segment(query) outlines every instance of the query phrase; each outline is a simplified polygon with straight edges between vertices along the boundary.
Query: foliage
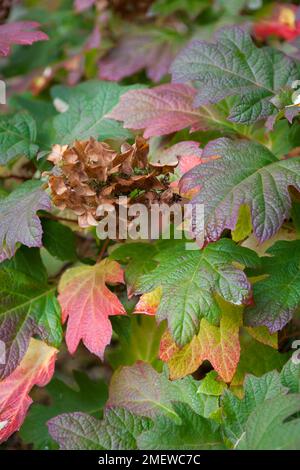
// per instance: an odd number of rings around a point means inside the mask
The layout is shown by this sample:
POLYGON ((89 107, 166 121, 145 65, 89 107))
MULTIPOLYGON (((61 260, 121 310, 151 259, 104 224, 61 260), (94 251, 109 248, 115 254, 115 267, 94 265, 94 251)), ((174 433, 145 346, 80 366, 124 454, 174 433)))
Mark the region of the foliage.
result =
POLYGON ((299 46, 300 24, 298 3, 209 0, 157 0, 141 1, 59 0, 55 2, 30 0, 0 5, 1 104, 0 133, 0 448, 91 450, 171 449, 180 450, 255 450, 300 449, 300 371, 298 346, 300 335, 300 217, 299 46), (175 215, 167 224, 162 213, 158 217, 158 229, 149 233, 150 218, 140 226, 133 211, 136 204, 147 209, 147 218, 157 206, 175 207, 189 217, 179 223, 175 215), (104 221, 112 206, 118 217, 117 229, 106 240, 104 221), (205 208, 202 220, 194 217, 200 204, 205 208), (128 235, 123 232, 124 221, 129 227, 128 235))

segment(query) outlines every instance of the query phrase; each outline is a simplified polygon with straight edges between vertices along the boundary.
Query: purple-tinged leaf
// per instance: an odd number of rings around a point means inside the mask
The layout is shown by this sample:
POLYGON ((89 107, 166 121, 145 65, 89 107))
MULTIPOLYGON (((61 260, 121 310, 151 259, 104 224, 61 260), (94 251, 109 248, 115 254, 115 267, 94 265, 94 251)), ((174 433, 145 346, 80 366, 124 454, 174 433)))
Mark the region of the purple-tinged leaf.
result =
POLYGON ((194 40, 178 55, 171 68, 173 81, 177 83, 189 83, 194 80, 198 85, 198 92, 195 101, 195 106, 217 103, 223 99, 230 96, 236 97, 231 108, 231 113, 229 117, 230 121, 246 124, 252 123, 260 119, 266 118, 274 112, 275 108, 270 100, 275 96, 279 90, 298 78, 298 69, 295 61, 279 51, 269 48, 257 48, 248 33, 238 26, 220 30, 217 34, 215 44, 200 40, 194 40))
MULTIPOLYGON (((211 142, 204 148, 203 157, 215 157, 210 160, 195 167, 183 176, 180 183, 181 191, 186 192, 200 185, 200 192, 192 199, 192 204, 204 204, 204 236, 207 241, 214 241, 219 239, 225 229, 234 230, 237 222, 240 206, 245 205, 250 206, 252 224, 255 236, 261 242, 270 238, 278 231, 285 219, 289 217, 291 206, 291 200, 288 189, 292 186, 300 191, 300 157, 291 158, 286 160, 279 160, 265 147, 258 143, 242 141, 236 142, 225 137, 211 142)), ((195 227, 195 234, 199 235, 203 231, 203 227, 195 227)))
POLYGON ((253 285, 254 306, 248 307, 245 312, 245 320, 248 325, 256 326, 263 325, 267 326, 271 333, 282 329, 291 319, 293 315, 300 303, 300 240, 293 241, 279 241, 267 250, 267 254, 273 256, 267 256, 262 258, 262 269, 257 273, 266 275, 268 276, 253 285))
POLYGON ((4 378, 11 374, 21 361, 28 348, 30 337, 38 336, 53 346, 58 347, 62 339, 61 314, 58 302, 55 295, 56 286, 47 284, 47 275, 39 254, 39 250, 21 247, 12 260, 8 260, 0 265, 0 339, 5 345, 5 363, 0 365, 0 377, 4 378))
POLYGON ((49 210, 51 206, 49 197, 46 192, 41 189, 41 183, 38 181, 28 181, 21 185, 8 196, 0 200, 0 218, 1 222, 0 229, 0 261, 10 258, 14 255, 18 242, 30 247, 38 247, 42 246, 42 229, 40 221, 36 213, 39 210, 49 210))
POLYGON ((40 24, 36 22, 21 21, 19 22, 9 23, 0 25, 0 55, 6 56, 10 53, 10 48, 13 44, 26 45, 30 45, 38 41, 49 40, 48 36, 43 32, 36 30, 40 25, 40 24))
POLYGON ((130 91, 124 94, 120 99, 119 104, 106 116, 109 118, 124 121, 124 127, 134 129, 145 129, 144 134, 145 138, 167 134, 189 127, 193 130, 197 130, 201 123, 201 116, 192 106, 193 101, 197 91, 190 86, 178 84, 165 84, 152 89, 146 89, 130 91))
POLYGON ((129 35, 122 38, 117 46, 110 51, 107 56, 100 60, 99 67, 99 79, 118 81, 141 70, 146 69, 148 77, 155 82, 159 82, 169 71, 170 66, 175 56, 174 46, 165 40, 165 38, 159 39, 154 34, 149 33, 142 35, 129 35))
POLYGON ((101 421, 85 413, 77 412, 60 415, 48 421, 48 426, 49 432, 53 439, 58 442, 61 450, 131 450, 137 448, 136 439, 141 433, 150 429, 151 425, 151 421, 145 417, 136 416, 129 411, 121 408, 113 408, 105 411, 104 419, 101 421))

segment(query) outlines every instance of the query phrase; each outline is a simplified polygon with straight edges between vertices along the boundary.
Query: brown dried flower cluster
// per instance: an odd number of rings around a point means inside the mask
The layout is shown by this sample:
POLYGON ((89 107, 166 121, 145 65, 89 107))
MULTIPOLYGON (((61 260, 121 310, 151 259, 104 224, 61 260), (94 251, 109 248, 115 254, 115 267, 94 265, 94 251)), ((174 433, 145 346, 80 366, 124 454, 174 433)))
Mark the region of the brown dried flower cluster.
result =
POLYGON ((138 137, 133 145, 123 144, 119 153, 117 152, 106 143, 97 141, 92 138, 85 141, 76 141, 71 145, 54 145, 48 158, 55 166, 49 176, 49 186, 51 190, 53 203, 61 210, 70 209, 78 216, 78 222, 81 227, 86 227, 97 224, 99 220, 96 214, 97 208, 103 204, 113 204, 117 208, 120 196, 126 196, 125 204, 129 205, 133 203, 142 203, 148 205, 157 202, 171 204, 176 197, 169 186, 168 174, 173 172, 176 164, 168 165, 148 162, 149 145, 143 138, 138 137))

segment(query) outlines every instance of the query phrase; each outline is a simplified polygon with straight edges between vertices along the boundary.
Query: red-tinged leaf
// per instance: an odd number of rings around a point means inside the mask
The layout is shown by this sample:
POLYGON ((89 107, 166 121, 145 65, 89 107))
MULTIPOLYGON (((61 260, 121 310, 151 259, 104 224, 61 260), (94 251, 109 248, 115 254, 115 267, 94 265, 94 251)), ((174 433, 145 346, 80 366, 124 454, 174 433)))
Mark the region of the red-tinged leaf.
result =
POLYGON ((49 382, 53 374, 57 350, 43 342, 35 339, 31 339, 29 348, 21 363, 12 374, 0 382, 0 442, 4 441, 13 433, 19 429, 23 422, 28 409, 32 402, 29 393, 34 385, 43 386, 49 382))
POLYGON ((99 69, 99 78, 104 80, 119 81, 126 77, 145 69, 149 79, 155 82, 159 82, 169 71, 171 64, 175 57, 176 51, 174 47, 174 42, 167 40, 165 35, 157 35, 157 32, 147 31, 146 33, 138 34, 127 34, 121 37, 118 44, 103 58, 100 60, 99 69))
MULTIPOLYGON (((255 142, 235 141, 225 138, 221 138, 209 142, 202 153, 206 161, 192 169, 184 175, 180 182, 180 189, 185 193, 199 186, 201 181, 201 189, 193 199, 192 204, 205 204, 204 223, 204 235, 206 242, 218 240, 225 229, 235 230, 240 212, 240 207, 246 204, 250 209, 252 226, 255 237, 261 243, 274 236, 290 213, 291 207, 291 198, 288 188, 292 187, 300 191, 300 179, 299 175, 300 163, 299 156, 288 159, 280 160, 264 146, 255 142)), ((196 236, 202 235, 203 229, 202 225, 193 229, 196 236)))
POLYGON ((201 320, 199 335, 192 338, 191 342, 180 349, 173 340, 169 332, 165 333, 161 342, 160 351, 160 358, 167 362, 172 380, 181 378, 196 371, 204 360, 208 360, 221 377, 226 382, 230 382, 234 375, 239 362, 240 354, 239 331, 241 324, 241 309, 235 306, 231 306, 222 302, 222 314, 220 326, 215 326, 209 323, 205 318, 201 320))
POLYGON ((113 119, 124 121, 124 127, 134 129, 145 129, 144 134, 145 138, 167 134, 189 127, 193 131, 199 128, 201 121, 201 117, 197 111, 193 108, 193 103, 196 93, 195 89, 187 85, 175 84, 166 84, 150 89, 146 89, 130 91, 124 94, 121 98, 119 104, 106 116, 113 119))
POLYGON ((94 5, 95 1, 96 0, 75 0, 74 7, 75 5, 75 9, 77 12, 81 12, 89 8, 94 5))
POLYGON ((139 300, 135 307, 134 313, 138 314, 155 315, 161 299, 162 293, 162 291, 160 287, 157 288, 151 292, 142 295, 139 300))
POLYGON ((123 272, 119 264, 115 261, 106 259, 93 266, 89 266, 85 265, 69 269, 63 275, 59 284, 59 295, 58 299, 62 308, 62 317, 63 323, 68 319, 66 338, 67 345, 70 353, 73 354, 76 350, 81 339, 90 351, 103 359, 105 347, 110 343, 112 332, 112 327, 108 316, 115 315, 125 315, 126 311, 118 299, 118 297, 107 288, 106 284, 112 285, 124 282, 123 272))
POLYGON ((208 360, 221 377, 226 382, 230 382, 234 375, 239 362, 240 354, 239 329, 242 323, 241 318, 241 310, 235 307, 228 307, 227 309, 223 309, 223 312, 219 327, 212 325, 204 319, 201 322, 198 338, 200 344, 201 356, 202 360, 208 360))
POLYGON ((36 22, 21 21, 17 22, 0 25, 0 55, 6 56, 10 53, 10 48, 13 44, 26 45, 30 45, 38 41, 49 40, 48 36, 43 32, 36 30, 40 25, 40 24, 36 22))

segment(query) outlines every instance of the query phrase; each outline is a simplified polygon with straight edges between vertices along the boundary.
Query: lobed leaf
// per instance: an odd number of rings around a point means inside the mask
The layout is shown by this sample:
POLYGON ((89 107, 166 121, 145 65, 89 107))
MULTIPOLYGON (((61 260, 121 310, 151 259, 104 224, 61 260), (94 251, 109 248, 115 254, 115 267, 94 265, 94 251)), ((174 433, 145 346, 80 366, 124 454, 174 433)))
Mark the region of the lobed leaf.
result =
POLYGON ((180 83, 195 82, 198 89, 197 97, 194 102, 195 106, 205 105, 211 103, 216 103, 229 96, 236 97, 228 120, 239 123, 250 124, 258 120, 263 119, 274 113, 276 109, 271 100, 280 89, 289 85, 298 78, 298 68, 295 61, 277 50, 269 48, 259 48, 255 46, 249 34, 239 26, 221 29, 217 34, 215 43, 198 40, 192 41, 176 58, 171 68, 173 82, 180 83))

